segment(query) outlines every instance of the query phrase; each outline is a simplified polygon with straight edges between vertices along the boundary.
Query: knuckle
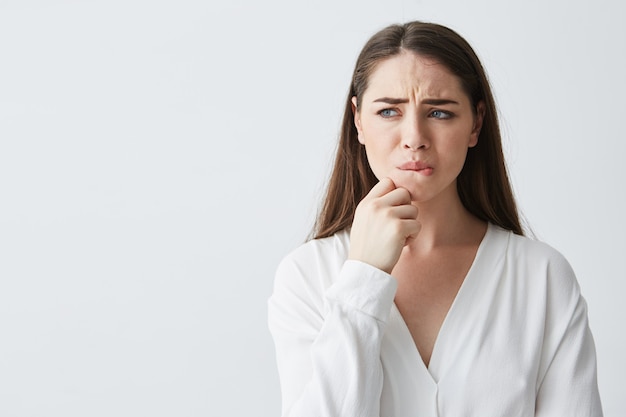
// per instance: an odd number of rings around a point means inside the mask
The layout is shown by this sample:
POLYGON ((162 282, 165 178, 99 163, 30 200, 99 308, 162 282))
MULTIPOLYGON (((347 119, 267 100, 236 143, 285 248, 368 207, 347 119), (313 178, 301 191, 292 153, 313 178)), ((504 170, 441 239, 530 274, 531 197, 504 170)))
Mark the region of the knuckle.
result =
POLYGON ((390 207, 383 207, 385 208, 381 208, 381 212, 384 217, 388 219, 393 219, 395 216, 393 214, 392 208, 390 207))
POLYGON ((401 222, 397 221, 395 222, 393 222, 392 228, 393 230, 396 235, 403 233, 403 229, 404 229, 401 222))
POLYGON ((379 199, 375 199, 368 203, 374 210, 379 210, 383 208, 384 207, 380 200, 379 199))
POLYGON ((406 200, 410 201, 410 192, 406 189, 402 188, 401 190, 402 194, 402 197, 406 200))

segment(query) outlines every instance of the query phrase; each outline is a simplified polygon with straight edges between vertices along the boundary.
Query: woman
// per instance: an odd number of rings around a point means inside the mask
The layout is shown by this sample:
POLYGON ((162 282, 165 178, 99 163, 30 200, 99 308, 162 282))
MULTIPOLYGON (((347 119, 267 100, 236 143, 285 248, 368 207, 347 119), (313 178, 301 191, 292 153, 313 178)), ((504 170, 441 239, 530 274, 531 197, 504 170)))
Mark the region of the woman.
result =
POLYGON ((275 341, 285 416, 507 416, 602 416, 597 384, 595 350, 588 324, 586 306, 570 266, 559 253, 547 245, 524 237, 503 159, 496 108, 484 70, 471 47, 454 31, 436 24, 413 22, 387 27, 368 40, 357 61, 346 105, 338 151, 327 193, 316 227, 315 238, 289 254, 277 269, 274 292, 269 301, 269 326, 275 341))

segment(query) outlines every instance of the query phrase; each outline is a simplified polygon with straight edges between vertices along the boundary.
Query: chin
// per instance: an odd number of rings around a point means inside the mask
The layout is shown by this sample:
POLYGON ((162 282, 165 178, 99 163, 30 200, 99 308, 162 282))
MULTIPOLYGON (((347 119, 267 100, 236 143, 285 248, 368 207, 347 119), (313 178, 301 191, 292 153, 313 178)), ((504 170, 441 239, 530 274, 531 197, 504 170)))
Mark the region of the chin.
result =
POLYGON ((411 198, 411 202, 416 203, 422 203, 427 201, 430 200, 430 196, 425 193, 422 191, 417 190, 413 189, 407 189, 409 192, 411 198))
MULTIPOLYGON (((403 188, 409 191, 412 203, 421 203, 429 201, 441 194, 446 192, 446 187, 440 188, 441 185, 439 181, 434 180, 432 176, 426 177, 411 171, 401 171, 391 173, 387 176, 394 182, 397 188, 403 188)), ((449 185, 453 186, 456 191, 456 186, 452 184, 449 185)))
POLYGON ((391 178, 397 188, 403 188, 409 191, 412 201, 419 202, 424 200, 425 194, 422 186, 419 185, 416 178, 411 178, 407 175, 401 175, 389 175, 389 178, 391 178))

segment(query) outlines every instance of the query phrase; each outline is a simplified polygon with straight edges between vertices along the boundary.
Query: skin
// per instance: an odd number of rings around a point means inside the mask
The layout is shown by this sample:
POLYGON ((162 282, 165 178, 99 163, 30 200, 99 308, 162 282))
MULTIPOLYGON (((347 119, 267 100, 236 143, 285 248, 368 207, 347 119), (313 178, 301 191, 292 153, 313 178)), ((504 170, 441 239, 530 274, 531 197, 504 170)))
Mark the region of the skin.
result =
POLYGON ((353 100, 355 125, 373 171, 380 181, 358 205, 351 231, 350 259, 362 261, 393 275, 399 281, 395 302, 404 319, 424 362, 428 366, 440 327, 472 263, 486 230, 486 224, 473 216, 463 207, 457 192, 456 182, 469 148, 477 145, 484 112, 482 102, 473 108, 457 77, 435 60, 406 51, 379 63, 370 78, 358 109, 356 96, 353 100), (405 163, 416 163, 410 169, 402 168, 405 163))

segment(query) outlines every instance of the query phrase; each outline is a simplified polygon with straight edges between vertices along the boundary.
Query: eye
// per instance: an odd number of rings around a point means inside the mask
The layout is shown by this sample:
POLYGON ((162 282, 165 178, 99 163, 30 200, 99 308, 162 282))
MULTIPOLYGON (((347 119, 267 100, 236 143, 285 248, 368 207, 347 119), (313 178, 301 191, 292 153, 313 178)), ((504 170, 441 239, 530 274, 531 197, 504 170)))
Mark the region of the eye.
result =
POLYGON ((453 116, 452 113, 446 111, 440 110, 435 110, 430 113, 430 117, 432 117, 438 119, 449 119, 453 116))
POLYGON ((399 114, 396 110, 389 108, 386 109, 383 109, 378 112, 378 114, 384 118, 390 118, 398 115, 399 114))

